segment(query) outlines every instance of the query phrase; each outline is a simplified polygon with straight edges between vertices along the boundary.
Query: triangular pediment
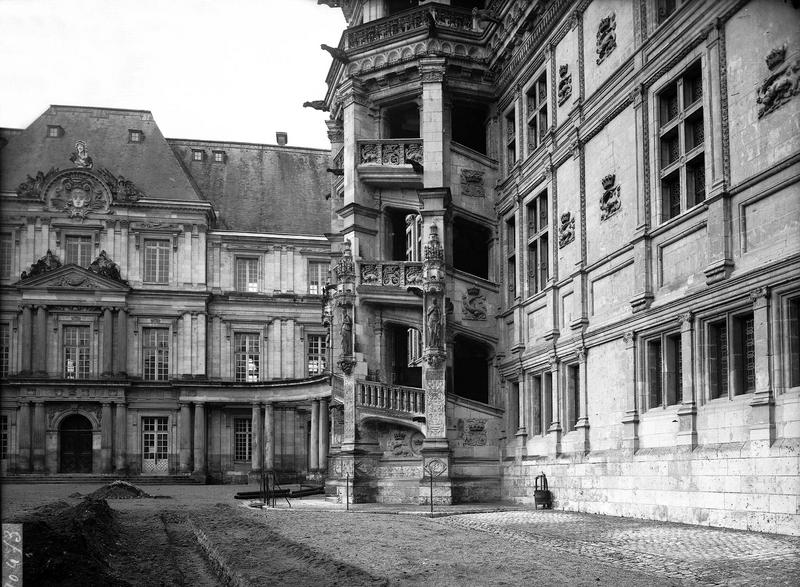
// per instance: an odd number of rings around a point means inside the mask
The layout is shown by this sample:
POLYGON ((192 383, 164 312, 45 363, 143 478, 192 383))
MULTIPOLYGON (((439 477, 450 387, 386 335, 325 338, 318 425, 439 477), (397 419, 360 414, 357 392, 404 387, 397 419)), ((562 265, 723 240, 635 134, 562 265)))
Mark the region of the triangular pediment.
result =
POLYGON ((69 264, 47 272, 43 274, 21 280, 16 283, 16 287, 22 290, 45 289, 56 288, 70 290, 86 290, 95 291, 126 292, 130 290, 129 286, 122 282, 99 275, 82 267, 73 264, 69 264))

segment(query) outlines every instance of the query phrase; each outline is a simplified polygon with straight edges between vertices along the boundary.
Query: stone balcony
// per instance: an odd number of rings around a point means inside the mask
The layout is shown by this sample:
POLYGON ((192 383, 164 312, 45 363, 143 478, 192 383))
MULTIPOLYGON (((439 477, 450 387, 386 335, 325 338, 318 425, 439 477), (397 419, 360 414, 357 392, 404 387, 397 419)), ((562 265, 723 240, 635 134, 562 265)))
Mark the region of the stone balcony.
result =
POLYGON ((364 381, 358 380, 356 384, 355 402, 362 417, 366 415, 385 416, 407 419, 423 417, 425 413, 425 393, 423 389, 416 388, 371 381, 364 381))
POLYGON ((359 179, 367 184, 382 186, 409 187, 423 187, 423 176, 424 152, 422 139, 409 139, 363 140, 357 141, 357 168, 359 179))
POLYGON ((417 308, 421 308, 422 274, 422 262, 399 261, 362 260, 357 263, 357 289, 361 303, 371 303, 395 306, 403 306, 417 308))
POLYGON ((404 37, 427 31, 429 26, 429 15, 432 11, 435 15, 435 25, 437 29, 452 32, 466 33, 477 36, 481 33, 476 27, 470 11, 436 3, 430 3, 386 18, 382 18, 345 30, 343 41, 345 48, 349 50, 367 48, 375 44, 398 40, 404 37))

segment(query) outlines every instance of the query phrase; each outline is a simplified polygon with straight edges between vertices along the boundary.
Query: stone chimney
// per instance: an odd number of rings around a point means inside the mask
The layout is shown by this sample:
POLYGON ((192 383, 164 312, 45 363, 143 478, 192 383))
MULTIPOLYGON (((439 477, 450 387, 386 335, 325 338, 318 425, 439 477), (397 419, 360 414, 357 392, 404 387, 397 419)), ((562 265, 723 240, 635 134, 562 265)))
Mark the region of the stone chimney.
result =
POLYGON ((279 131, 277 132, 276 133, 276 140, 278 145, 281 146, 286 146, 288 141, 288 136, 286 132, 279 131))

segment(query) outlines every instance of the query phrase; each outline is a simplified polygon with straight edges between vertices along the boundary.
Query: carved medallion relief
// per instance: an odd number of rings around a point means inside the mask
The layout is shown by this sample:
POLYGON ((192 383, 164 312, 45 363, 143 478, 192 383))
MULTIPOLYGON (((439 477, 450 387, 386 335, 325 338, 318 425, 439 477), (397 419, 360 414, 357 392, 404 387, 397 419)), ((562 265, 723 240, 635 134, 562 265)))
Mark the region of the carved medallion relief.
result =
POLYGON ((616 29, 615 12, 604 18, 601 19, 597 33, 596 52, 598 56, 596 62, 599 65, 610 55, 617 46, 615 30, 616 29))
POLYGON ((558 96, 558 105, 561 106, 572 96, 572 75, 569 71, 568 65, 564 64, 559 67, 559 77, 557 94, 558 96))
POLYGON ((621 208, 620 193, 620 186, 615 185, 615 174, 610 174, 602 179, 602 184, 604 192, 600 200, 601 217, 601 221, 609 218, 618 212, 621 208))
POLYGON ((563 248, 568 244, 574 241, 575 235, 575 219, 570 212, 566 212, 560 215, 559 238, 559 248, 563 248))
POLYGON ((767 56, 765 60, 770 73, 758 89, 757 94, 758 118, 765 116, 789 101, 791 97, 800 93, 800 58, 790 62, 786 61, 787 45, 772 50, 767 56))

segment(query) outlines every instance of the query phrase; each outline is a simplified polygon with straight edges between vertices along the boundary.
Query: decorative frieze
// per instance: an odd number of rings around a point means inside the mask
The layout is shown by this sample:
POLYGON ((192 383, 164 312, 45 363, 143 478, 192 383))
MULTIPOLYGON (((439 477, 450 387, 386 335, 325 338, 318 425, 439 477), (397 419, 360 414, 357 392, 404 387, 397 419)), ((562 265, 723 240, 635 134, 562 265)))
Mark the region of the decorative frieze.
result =
POLYGON ((469 12, 443 5, 437 5, 435 9, 427 7, 421 7, 412 11, 406 11, 394 17, 384 18, 351 28, 345 31, 346 46, 350 49, 374 43, 382 42, 393 37, 429 28, 431 18, 435 23, 435 27, 467 31, 473 31, 473 15, 469 12))
POLYGON ((563 248, 568 244, 574 241, 575 237, 575 221, 570 212, 566 212, 560 215, 559 238, 559 248, 563 248))
POLYGON ((398 141, 359 141, 359 165, 370 165, 393 166, 423 164, 423 144, 419 141, 410 142, 398 141))
POLYGON ((619 197, 620 191, 620 186, 615 185, 615 174, 610 174, 602 179, 602 184, 604 191, 600 201, 601 217, 601 221, 609 218, 618 212, 621 207, 621 202, 619 197))
POLYGON ((422 287, 422 262, 381 262, 360 263, 359 268, 359 285, 410 287, 422 287))
POLYGON ((767 56, 765 60, 770 73, 758 89, 757 95, 758 113, 758 118, 765 116, 789 101, 793 95, 800 93, 800 60, 795 60, 791 63, 785 61, 787 48, 784 44, 783 46, 772 50, 767 56))
POLYGON ((561 106, 572 96, 572 75, 569 71, 568 64, 559 66, 558 97, 558 105, 561 106))
POLYGON ((596 52, 598 56, 596 62, 599 66, 613 51, 617 47, 615 31, 616 26, 615 19, 615 12, 600 20, 600 22, 597 33, 597 37, 596 52))

